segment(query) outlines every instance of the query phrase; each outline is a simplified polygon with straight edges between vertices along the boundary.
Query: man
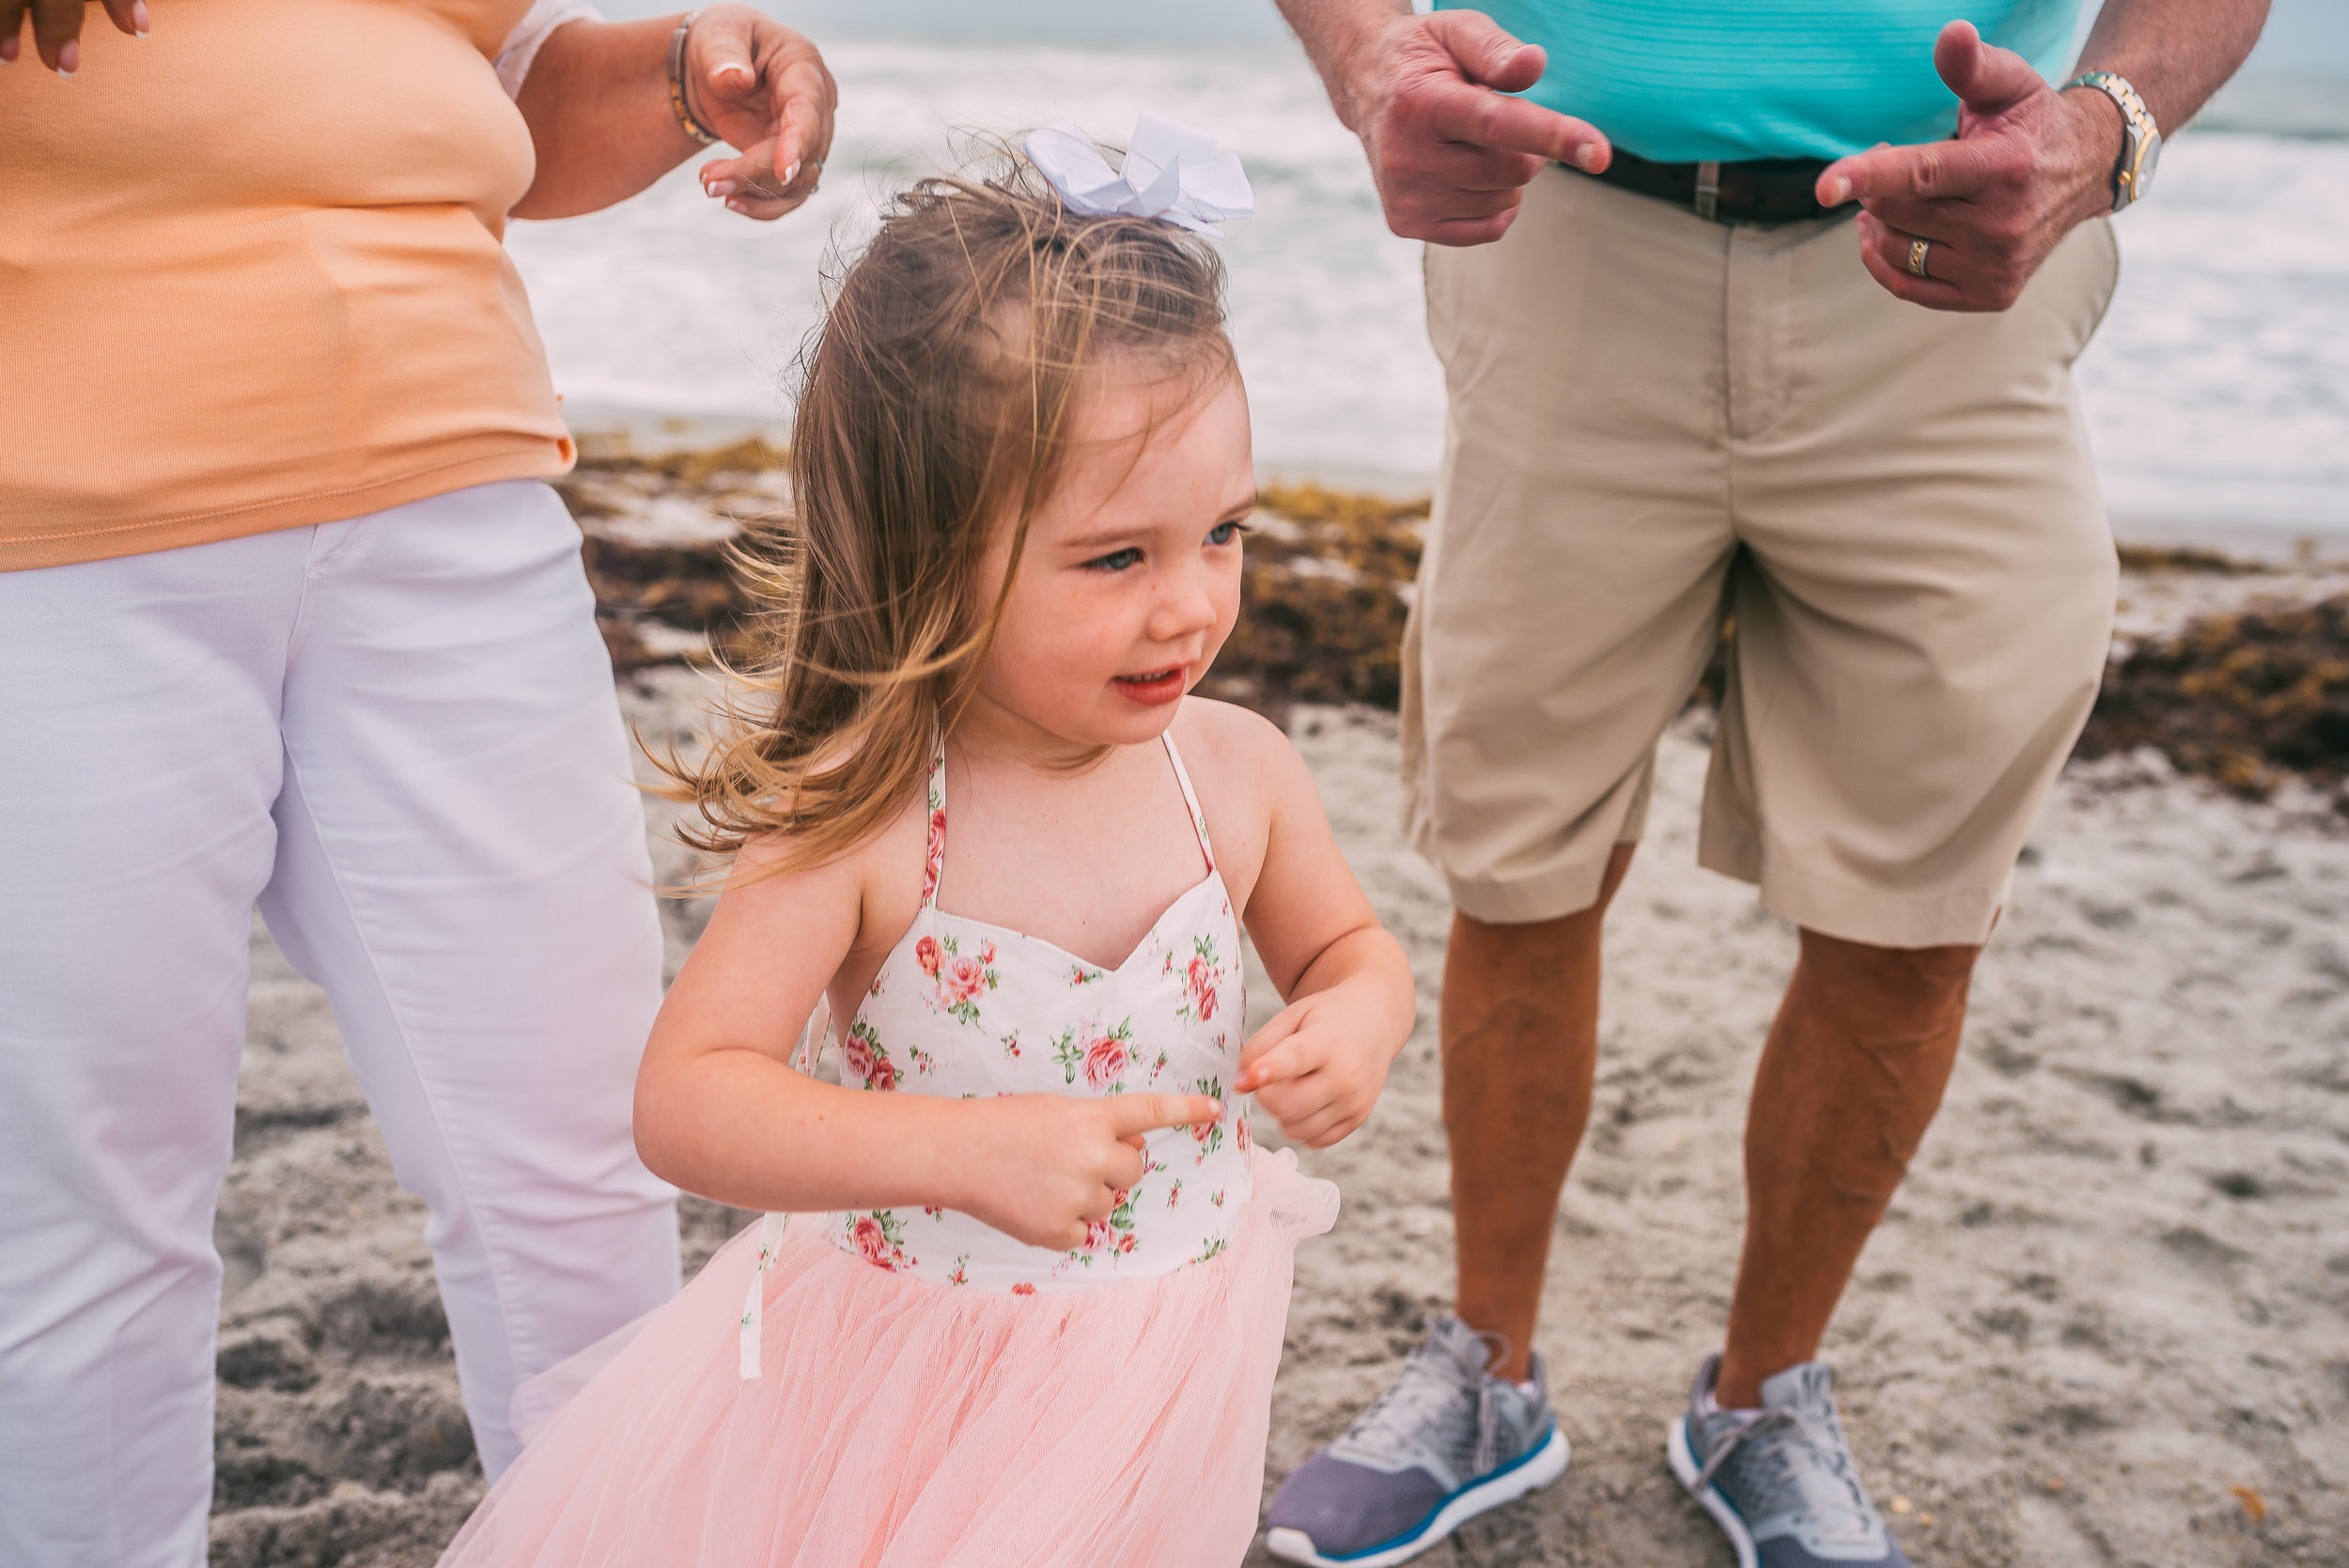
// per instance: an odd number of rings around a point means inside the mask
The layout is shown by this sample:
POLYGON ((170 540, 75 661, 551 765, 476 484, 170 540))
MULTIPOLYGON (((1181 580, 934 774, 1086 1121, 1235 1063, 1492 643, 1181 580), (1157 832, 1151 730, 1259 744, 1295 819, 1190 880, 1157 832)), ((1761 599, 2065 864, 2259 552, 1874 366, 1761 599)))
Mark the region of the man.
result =
POLYGON ((303 971, 324 984, 402 1185, 421 1196, 478 1452, 494 1477, 517 1450, 507 1408, 517 1383, 666 1299, 678 1278, 674 1195, 635 1159, 629 1120, 633 1070, 660 997, 661 942, 628 748, 570 520, 544 485, 572 456, 520 283, 500 244, 508 213, 552 218, 624 199, 720 135, 744 150, 703 168, 705 190, 750 218, 780 216, 811 192, 832 132, 833 88, 813 44, 745 6, 614 26, 548 0, 125 0, 86 28, 81 0, 30 0, 0 4, 0 1563, 56 1568, 195 1568, 206 1560, 220 1266, 210 1230, 232 1135, 253 906, 303 971))
POLYGON ((1734 615, 1735 636, 1703 815, 1701 862, 1758 884, 1763 907, 1800 927, 1800 955, 1762 1055, 1747 1129, 1748 1227, 1720 1354, 1703 1358, 1667 1457, 1750 1567, 1906 1563, 1853 1467, 1816 1351, 1851 1271, 1938 1105, 1959 1042, 1971 968, 1999 914, 2015 852, 2092 702, 2106 651, 2116 568, 2068 372, 2109 300, 2117 258, 2106 214, 2145 194, 2159 144, 2238 66, 2258 35, 2265 0, 2108 0, 2065 87, 2077 0, 1989 0, 1981 34, 1930 0, 1521 0, 1412 17, 1379 0, 1281 0, 1370 161, 1392 227, 1427 241, 1427 311, 1451 397, 1435 522, 1405 645, 1404 738, 1409 830, 1455 898, 1440 1029, 1458 1254, 1458 1304, 1353 1429, 1290 1476, 1268 1511, 1272 1550, 1297 1562, 1393 1563, 1565 1468, 1532 1339, 1556 1203, 1592 1102, 1602 916, 1642 828, 1654 747, 1734 615))

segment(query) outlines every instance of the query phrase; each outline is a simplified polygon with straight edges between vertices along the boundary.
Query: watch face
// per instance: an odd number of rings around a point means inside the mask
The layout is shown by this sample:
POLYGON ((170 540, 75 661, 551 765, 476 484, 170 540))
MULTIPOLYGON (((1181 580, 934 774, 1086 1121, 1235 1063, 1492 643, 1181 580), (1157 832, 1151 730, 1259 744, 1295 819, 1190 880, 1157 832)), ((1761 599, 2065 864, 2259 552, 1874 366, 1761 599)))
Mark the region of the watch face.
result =
POLYGON ((2155 175, 2162 148, 2162 138, 2155 132, 2145 142, 2133 183, 2133 197, 2141 198, 2155 175))

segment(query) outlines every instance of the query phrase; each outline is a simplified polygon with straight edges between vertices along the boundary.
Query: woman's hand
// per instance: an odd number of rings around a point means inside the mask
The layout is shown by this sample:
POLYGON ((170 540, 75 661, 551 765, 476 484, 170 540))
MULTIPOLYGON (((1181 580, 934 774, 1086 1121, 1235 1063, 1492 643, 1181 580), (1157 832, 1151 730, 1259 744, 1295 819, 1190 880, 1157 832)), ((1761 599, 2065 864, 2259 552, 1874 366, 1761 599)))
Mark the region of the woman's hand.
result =
POLYGON ((1225 1108, 1212 1097, 1143 1093, 1086 1098, 1038 1093, 970 1102, 971 1137, 963 1148, 952 1206, 1030 1245, 1064 1250, 1082 1245, 1091 1225, 1102 1221, 1143 1174, 1143 1134, 1156 1129, 1220 1120, 1225 1108))
POLYGON ((739 150, 739 157, 715 159, 699 171, 705 191, 737 212, 760 220, 776 219, 803 203, 816 188, 832 139, 838 88, 814 42, 747 5, 712 6, 700 13, 692 28, 681 75, 692 112, 702 125, 739 150))
POLYGON ((1409 1021, 1395 1019, 1393 1000, 1370 977, 1359 977, 1304 996, 1274 1017, 1244 1047, 1234 1092, 1254 1094, 1259 1104, 1275 1116, 1287 1139, 1315 1148, 1329 1147, 1357 1129, 1367 1117, 1384 1085, 1389 1065, 1409 1031, 1409 1021))
MULTIPOLYGON (((29 14, 37 54, 44 66, 63 76, 72 76, 79 68, 78 36, 84 24, 87 0, 0 0, 0 62, 14 63, 20 58, 23 25, 29 14)), ((145 0, 98 0, 117 30, 132 37, 145 38, 149 30, 149 15, 145 0)))

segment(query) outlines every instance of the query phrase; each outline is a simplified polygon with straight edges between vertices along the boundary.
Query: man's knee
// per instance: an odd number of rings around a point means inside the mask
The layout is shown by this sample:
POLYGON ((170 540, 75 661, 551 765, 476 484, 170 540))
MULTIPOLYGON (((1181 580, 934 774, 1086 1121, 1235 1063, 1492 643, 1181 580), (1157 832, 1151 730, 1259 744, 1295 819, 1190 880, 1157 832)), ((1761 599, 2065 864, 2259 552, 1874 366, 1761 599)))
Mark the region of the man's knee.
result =
POLYGON ((1840 991, 1854 993, 1852 1000, 1876 1010, 1890 1009, 1904 1017, 1934 1017, 1964 1004, 1982 947, 1970 943, 1912 948, 1876 946, 1842 939, 1806 928, 1801 933, 1800 963, 1812 977, 1840 991))

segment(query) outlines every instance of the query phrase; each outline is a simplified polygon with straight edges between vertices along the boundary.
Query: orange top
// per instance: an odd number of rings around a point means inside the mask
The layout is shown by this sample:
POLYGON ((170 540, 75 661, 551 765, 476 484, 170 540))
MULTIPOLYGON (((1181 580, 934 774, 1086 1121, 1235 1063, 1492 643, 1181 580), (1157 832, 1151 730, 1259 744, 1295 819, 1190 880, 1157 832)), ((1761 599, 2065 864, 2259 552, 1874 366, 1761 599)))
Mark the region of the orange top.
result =
POLYGON ((347 518, 485 481, 561 474, 573 458, 521 281, 501 244, 506 214, 534 179, 533 143, 490 63, 530 0, 151 0, 152 37, 141 41, 117 34, 93 12, 76 77, 61 81, 30 56, 0 73, 0 570, 113 557, 347 518))

